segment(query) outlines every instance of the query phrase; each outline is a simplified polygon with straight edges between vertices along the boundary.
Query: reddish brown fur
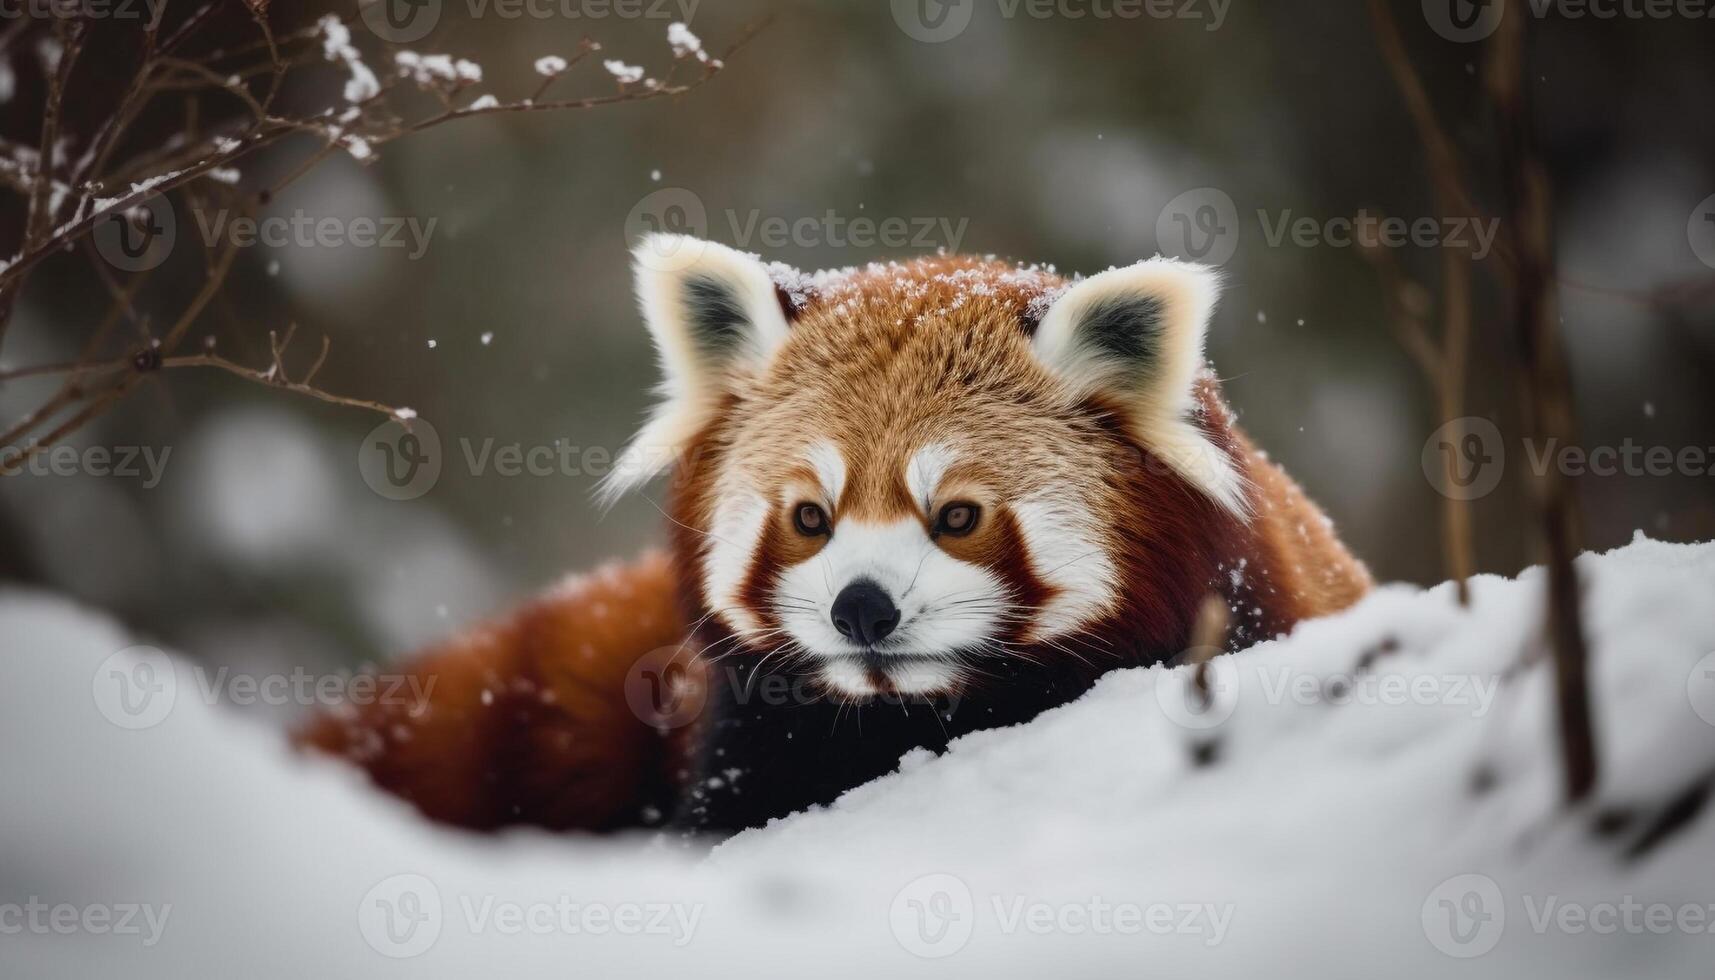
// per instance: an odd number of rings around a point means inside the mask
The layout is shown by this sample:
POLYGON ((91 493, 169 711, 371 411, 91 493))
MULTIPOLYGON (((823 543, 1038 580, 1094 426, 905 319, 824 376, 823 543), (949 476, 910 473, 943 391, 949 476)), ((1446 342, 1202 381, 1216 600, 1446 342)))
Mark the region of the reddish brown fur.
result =
POLYGON ((379 786, 408 800, 433 819, 479 830, 520 823, 558 829, 600 830, 638 823, 640 807, 665 804, 682 746, 658 733, 629 708, 625 680, 640 656, 657 649, 678 647, 685 635, 667 555, 652 552, 635 562, 576 580, 537 599, 500 622, 471 631, 415 659, 405 669, 431 687, 428 709, 413 713, 411 704, 389 703, 319 716, 298 733, 298 743, 351 760, 367 769, 379 786))

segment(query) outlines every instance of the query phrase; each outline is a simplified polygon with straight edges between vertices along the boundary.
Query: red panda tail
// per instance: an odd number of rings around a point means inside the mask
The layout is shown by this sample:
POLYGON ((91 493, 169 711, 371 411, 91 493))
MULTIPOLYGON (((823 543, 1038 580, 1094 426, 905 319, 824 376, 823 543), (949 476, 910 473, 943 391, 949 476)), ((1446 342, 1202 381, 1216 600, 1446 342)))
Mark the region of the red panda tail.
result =
POLYGON ((676 586, 666 554, 652 553, 636 561, 571 580, 497 623, 472 630, 411 660, 378 685, 371 703, 320 714, 295 733, 296 744, 344 758, 366 769, 378 786, 407 800, 432 819, 477 830, 525 823, 553 829, 607 830, 640 823, 647 806, 666 806, 682 748, 677 738, 664 736, 628 706, 626 678, 644 654, 681 644, 686 631, 675 605, 676 586))

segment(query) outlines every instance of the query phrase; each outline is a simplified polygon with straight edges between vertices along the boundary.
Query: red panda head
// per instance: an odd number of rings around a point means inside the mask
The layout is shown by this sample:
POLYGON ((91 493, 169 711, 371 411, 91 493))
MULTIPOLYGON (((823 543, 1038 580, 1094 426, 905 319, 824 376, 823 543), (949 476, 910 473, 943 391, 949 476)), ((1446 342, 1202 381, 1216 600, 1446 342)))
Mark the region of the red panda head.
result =
POLYGON ((646 240, 636 252, 639 298, 663 368, 662 401, 603 490, 615 496, 676 461, 682 469, 673 517, 682 529, 680 560, 697 608, 755 653, 779 650, 841 695, 940 693, 982 676, 990 658, 1075 655, 1079 643, 1121 633, 1147 643, 1182 641, 1186 615, 1208 586, 1218 528, 1243 524, 1250 495, 1203 357, 1204 335, 1218 288, 1214 271, 1160 258, 1068 283, 1048 270, 956 256, 804 275, 712 243, 663 234, 646 240))

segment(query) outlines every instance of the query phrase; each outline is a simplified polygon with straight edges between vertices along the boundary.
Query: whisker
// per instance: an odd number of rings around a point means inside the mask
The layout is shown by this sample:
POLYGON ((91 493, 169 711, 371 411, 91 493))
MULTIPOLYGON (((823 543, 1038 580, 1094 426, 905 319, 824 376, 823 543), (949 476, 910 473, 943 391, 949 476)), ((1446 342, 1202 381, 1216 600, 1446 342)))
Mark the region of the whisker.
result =
POLYGON ((650 503, 662 516, 677 526, 720 542, 730 547, 737 549, 737 545, 709 531, 694 527, 675 518, 664 509, 652 498, 645 494, 638 494, 650 503))
POLYGON ((1041 577, 1046 577, 1075 563, 1086 559, 1093 556, 1100 555, 1106 553, 1101 549, 1097 549, 1078 556, 1062 564, 1041 573, 1041 577))
POLYGON ((931 543, 925 547, 923 554, 910 582, 907 587, 901 595, 901 602, 906 597, 910 595, 915 586, 925 564, 927 559, 935 546, 931 543))

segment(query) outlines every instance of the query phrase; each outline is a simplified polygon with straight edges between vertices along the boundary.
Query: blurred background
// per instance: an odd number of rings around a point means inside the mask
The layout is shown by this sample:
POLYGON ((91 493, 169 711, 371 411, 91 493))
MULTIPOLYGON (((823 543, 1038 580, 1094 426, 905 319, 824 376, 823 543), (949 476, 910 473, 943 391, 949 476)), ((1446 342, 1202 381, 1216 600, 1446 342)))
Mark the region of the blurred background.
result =
MULTIPOLYGON (((265 366, 268 330, 299 324, 299 360, 332 341, 319 388, 414 409, 439 438, 439 475, 406 495, 376 491, 358 460, 381 415, 311 400, 211 371, 163 372, 70 442, 135 452, 134 475, 93 475, 86 465, 0 477, 0 578, 73 595, 172 647, 219 662, 330 668, 389 658, 508 605, 562 576, 663 540, 652 489, 601 513, 590 492, 649 404, 653 361, 631 297, 628 246, 643 229, 680 228, 810 270, 957 249, 1088 273, 1173 250, 1174 202, 1226 199, 1227 290, 1211 330, 1210 354, 1246 430, 1309 489, 1380 579, 1432 583, 1445 579, 1437 540, 1440 500, 1421 459, 1438 420, 1431 391, 1390 327, 1380 277, 1361 251, 1320 234, 1308 245, 1275 234, 1282 221, 1375 215, 1439 219, 1424 154, 1361 4, 1351 0, 1181 1, 1166 6, 1193 16, 1114 15, 1109 3, 639 1, 444 2, 429 35, 407 46, 479 61, 484 91, 510 102, 534 90, 538 57, 572 55, 586 35, 604 48, 557 83, 556 95, 612 93, 602 57, 664 72, 669 22, 683 21, 718 53, 766 14, 773 18, 712 80, 683 97, 575 111, 504 114, 460 121, 389 144, 367 161, 337 152, 267 203, 261 215, 404 222, 402 247, 287 243, 241 248, 231 279, 195 329, 231 358, 265 366), (555 451, 549 472, 506 474, 505 449, 555 451)), ((1709 454, 1701 469, 1581 477, 1587 547, 1607 549, 1642 532, 1676 541, 1715 537, 1715 296, 1704 286, 1715 273, 1715 131, 1703 123, 1715 82, 1715 20, 1566 18, 1535 17, 1529 83, 1557 204, 1562 307, 1583 446, 1697 448, 1709 454)), ((1533 559, 1519 478, 1531 460, 1520 440, 1493 254, 1478 262, 1467 413, 1494 421, 1506 442, 1505 479, 1473 504, 1480 570, 1511 575, 1533 559)), ((1481 87, 1482 45, 1448 38, 1429 3, 1400 0, 1393 14, 1482 203, 1499 212, 1491 121, 1481 87)), ((44 264, 20 300, 0 369, 72 359, 108 300, 80 256, 44 264)), ((138 304, 179 302, 201 283, 200 215, 175 195, 178 245, 138 304)), ((38 125, 42 74, 30 50, 13 48, 1 86, 4 136, 25 141, 38 125)), ((290 140, 245 162, 237 188, 265 187, 315 150, 290 140)), ((16 420, 53 391, 57 378, 0 382, 0 419, 16 420)), ((128 69, 86 54, 96 79, 71 105, 97 118, 128 69)), ((1444 244, 1389 249, 1403 275, 1436 289, 1444 244)), ((348 75, 332 62, 287 95, 305 106, 329 104, 348 75)), ((352 40, 380 67, 387 48, 355 24, 352 40)), ((301 26, 332 5, 272 13, 301 26)), ((22 218, 16 195, 5 196, 8 241, 22 218)))

